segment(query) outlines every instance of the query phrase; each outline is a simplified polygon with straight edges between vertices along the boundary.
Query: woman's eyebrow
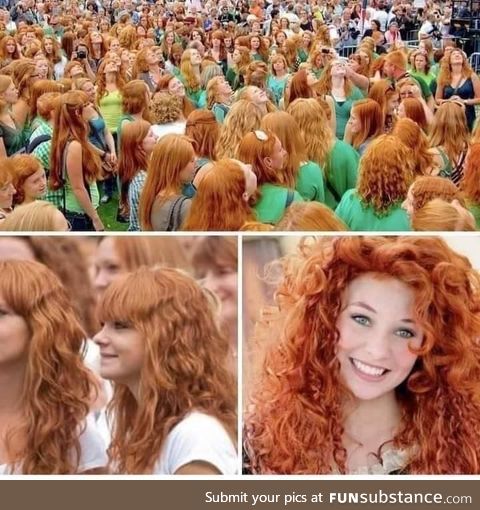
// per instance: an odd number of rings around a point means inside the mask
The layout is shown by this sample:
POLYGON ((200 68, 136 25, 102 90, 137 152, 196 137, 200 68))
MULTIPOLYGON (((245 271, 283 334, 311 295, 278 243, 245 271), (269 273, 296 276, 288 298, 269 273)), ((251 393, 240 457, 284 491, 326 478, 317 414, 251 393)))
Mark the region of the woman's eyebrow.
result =
POLYGON ((361 307, 366 309, 374 313, 377 313, 377 311, 372 307, 366 303, 359 301, 354 302, 350 303, 350 306, 354 306, 353 305, 361 307))

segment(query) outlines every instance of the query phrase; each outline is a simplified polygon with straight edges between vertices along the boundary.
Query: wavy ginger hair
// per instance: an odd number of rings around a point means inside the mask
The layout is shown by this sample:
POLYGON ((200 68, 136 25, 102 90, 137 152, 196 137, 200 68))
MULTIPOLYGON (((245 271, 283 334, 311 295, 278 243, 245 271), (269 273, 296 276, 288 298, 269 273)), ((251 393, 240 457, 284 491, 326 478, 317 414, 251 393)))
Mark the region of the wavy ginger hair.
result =
MULTIPOLYGON (((108 59, 104 59, 99 66, 97 71, 96 90, 96 100, 97 106, 99 105, 101 100, 104 96, 108 94, 106 87, 106 76, 104 72, 106 65, 113 62, 112 60, 108 59)), ((119 91, 122 92, 125 85, 125 80, 120 71, 118 70, 116 74, 116 86, 119 91)))
POLYGON ((13 205, 17 205, 23 203, 26 197, 24 189, 25 181, 30 177, 40 171, 43 171, 43 167, 39 160, 35 156, 28 154, 19 154, 11 157, 12 169, 13 185, 16 191, 13 197, 13 205))
POLYGON ((110 415, 115 416, 111 444, 108 451, 112 468, 121 473, 147 473, 152 472, 168 434, 191 411, 200 411, 215 417, 225 426, 233 441, 236 434, 236 387, 234 379, 226 369, 229 347, 228 339, 221 334, 211 298, 193 278, 178 270, 167 268, 141 268, 134 273, 121 277, 110 285, 100 302, 99 313, 101 322, 128 321, 142 336, 145 342, 145 359, 140 376, 138 401, 126 385, 117 382, 109 408, 110 415))
POLYGON ((457 186, 451 181, 451 180, 437 176, 418 176, 409 188, 413 211, 423 208, 426 203, 437 198, 449 202, 449 203, 456 199, 462 206, 465 206, 464 197, 457 186))
POLYGON ((347 226, 337 217, 332 209, 321 203, 314 201, 306 201, 304 202, 293 202, 286 211, 283 217, 275 227, 276 231, 344 231, 348 230, 347 226))
POLYGON ((12 464, 18 465, 21 474, 74 474, 78 472, 80 456, 80 444, 79 437, 90 409, 91 397, 95 391, 92 376, 84 364, 81 351, 86 334, 80 325, 71 303, 71 299, 57 276, 45 266, 37 262, 10 260, 0 262, 0 294, 10 309, 25 320, 31 334, 25 371, 21 425, 7 434, 7 450, 13 457, 12 464), (15 451, 12 444, 22 444, 21 451, 15 451))
POLYGON ((328 177, 328 171, 326 165, 328 155, 335 142, 335 138, 328 121, 324 108, 314 99, 297 99, 287 107, 287 111, 295 120, 300 128, 300 132, 304 139, 308 159, 317 163, 325 172, 325 177, 328 177))
POLYGON ((235 158, 237 153, 240 142, 245 134, 260 128, 262 116, 261 109, 248 99, 240 99, 233 104, 220 129, 220 135, 217 145, 217 155, 218 159, 229 158, 235 158))
POLYGON ((419 99, 411 97, 407 97, 402 99, 401 103, 404 107, 405 117, 410 119, 419 125, 422 130, 426 133, 428 130, 429 126, 422 103, 419 99))
POLYGON ((194 73, 193 68, 191 62, 191 57, 192 49, 186 49, 182 55, 180 67, 181 69, 181 73, 185 80, 185 87, 193 91, 196 91, 200 89, 201 85, 199 80, 194 73))
POLYGON ((294 188, 301 164, 307 160, 305 145, 300 128, 292 115, 283 111, 278 111, 266 114, 263 118, 261 125, 262 129, 271 131, 278 137, 287 154, 285 158, 285 165, 283 171, 284 185, 294 188))
POLYGON ((377 214, 386 214, 391 206, 404 200, 413 176, 413 164, 410 152, 404 144, 399 142, 397 137, 390 135, 381 135, 368 146, 360 162, 357 186, 357 193, 363 202, 372 206, 377 214))
POLYGON ((434 156, 430 151, 427 137, 419 125, 409 118, 400 118, 396 123, 391 134, 397 137, 400 141, 408 147, 413 154, 413 158, 415 163, 414 171, 415 175, 426 175, 430 173, 434 165, 434 156))
POLYGON ((88 97, 83 91, 71 91, 64 94, 61 98, 60 106, 56 110, 55 114, 53 134, 51 143, 50 164, 50 172, 49 181, 51 189, 59 189, 63 184, 63 163, 65 148, 69 140, 74 140, 80 143, 82 147, 82 164, 84 176, 87 182, 91 182, 99 176, 100 170, 100 158, 88 141, 88 124, 82 119, 82 111, 84 106, 88 104, 88 97))
POLYGON ((436 198, 428 202, 420 209, 413 212, 411 219, 411 225, 413 230, 418 231, 438 231, 442 232, 449 231, 475 231, 475 221, 473 216, 467 209, 456 206, 441 199, 436 198))
POLYGON ((466 159, 463 179, 460 184, 461 189, 464 191, 466 197, 475 204, 479 204, 480 202, 480 143, 475 143, 471 145, 466 159))
POLYGON ((402 410, 401 424, 392 440, 394 449, 408 449, 406 471, 410 474, 471 474, 480 472, 480 430, 478 426, 480 379, 480 278, 467 259, 451 250, 440 237, 356 237, 320 238, 314 243, 301 242, 299 253, 283 261, 283 277, 277 288, 276 308, 267 315, 258 331, 258 341, 272 345, 267 354, 251 400, 252 406, 245 416, 245 443, 252 473, 272 474, 322 474, 347 471, 347 452, 343 444, 343 410, 351 395, 340 378, 340 364, 337 358, 339 335, 337 324, 343 305, 343 296, 349 285, 359 274, 372 273, 401 280, 415 291, 414 317, 424 332, 423 344, 416 352, 419 357, 410 375, 395 391, 402 410))
POLYGON ((246 190, 246 177, 238 162, 231 159, 224 159, 215 163, 206 173, 198 185, 198 191, 192 201, 192 205, 182 230, 197 231, 238 231, 247 222, 253 220, 254 216, 248 202, 244 197, 246 190))
POLYGON ((181 135, 169 134, 162 137, 156 144, 149 160, 146 181, 141 195, 139 207, 139 213, 141 221, 142 230, 153 230, 153 226, 151 220, 151 213, 155 200, 159 198, 164 201, 170 197, 182 194, 182 183, 179 175, 186 166, 194 157, 194 152, 193 147, 188 137, 181 135))

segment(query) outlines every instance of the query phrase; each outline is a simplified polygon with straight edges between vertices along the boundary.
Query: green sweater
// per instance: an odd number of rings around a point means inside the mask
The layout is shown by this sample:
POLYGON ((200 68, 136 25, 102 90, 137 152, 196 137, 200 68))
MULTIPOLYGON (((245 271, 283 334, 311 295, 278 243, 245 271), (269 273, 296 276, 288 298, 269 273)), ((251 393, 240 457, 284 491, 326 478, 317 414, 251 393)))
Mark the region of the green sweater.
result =
POLYGON ((352 146, 340 140, 337 140, 327 156, 325 171, 327 178, 325 193, 325 202, 331 209, 335 209, 344 193, 348 190, 356 187, 359 162, 359 155, 352 146))
POLYGON ((264 223, 276 224, 284 215, 286 210, 287 196, 289 191, 293 191, 293 198, 292 202, 303 201, 301 195, 297 192, 281 186, 280 186, 267 183, 260 186, 259 189, 261 196, 254 207, 258 221, 264 223))
POLYGON ((339 218, 343 220, 352 231, 411 231, 408 215, 405 210, 401 208, 401 204, 399 203, 391 206, 387 213, 380 216, 373 207, 362 202, 356 191, 353 189, 346 192, 343 197, 335 212, 339 218))
POLYGON ((295 186, 296 191, 307 201, 315 201, 325 203, 325 194, 323 173, 319 165, 311 161, 309 161, 302 164, 299 169, 295 186))

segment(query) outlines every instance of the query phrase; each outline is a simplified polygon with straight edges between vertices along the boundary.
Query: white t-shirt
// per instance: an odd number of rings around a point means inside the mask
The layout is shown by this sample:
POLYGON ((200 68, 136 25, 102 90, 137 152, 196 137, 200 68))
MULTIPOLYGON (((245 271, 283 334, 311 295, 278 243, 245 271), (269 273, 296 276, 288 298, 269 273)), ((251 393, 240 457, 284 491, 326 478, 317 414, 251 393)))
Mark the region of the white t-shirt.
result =
MULTIPOLYGON (((79 437, 81 454, 80 455, 80 461, 78 471, 80 473, 97 468, 107 467, 108 459, 106 452, 106 446, 101 436, 97 430, 95 424, 93 417, 89 416, 86 422, 86 428, 79 437)), ((4 464, 0 464, 0 475, 6 475, 11 474, 11 466, 4 464)), ((13 474, 22 474, 20 471, 14 470, 13 474)))
POLYGON ((219 420, 209 415, 199 412, 192 412, 172 429, 165 440, 160 457, 154 467, 153 474, 174 474, 179 468, 195 461, 201 461, 206 462, 214 466, 224 475, 232 475, 237 474, 238 459, 236 450, 226 430, 219 420))
POLYGON ((151 127, 152 131, 158 139, 168 134, 177 134, 181 135, 185 134, 186 121, 178 121, 159 125, 156 124, 151 127))

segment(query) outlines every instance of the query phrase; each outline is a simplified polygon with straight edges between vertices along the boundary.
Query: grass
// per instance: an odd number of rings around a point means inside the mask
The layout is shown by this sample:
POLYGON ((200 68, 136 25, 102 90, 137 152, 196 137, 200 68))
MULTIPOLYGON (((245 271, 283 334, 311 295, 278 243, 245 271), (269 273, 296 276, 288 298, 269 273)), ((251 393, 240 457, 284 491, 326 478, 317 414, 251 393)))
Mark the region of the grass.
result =
POLYGON ((98 212, 101 219, 104 225, 106 231, 126 231, 128 227, 128 223, 121 223, 116 221, 118 208, 118 196, 116 193, 109 202, 105 204, 100 204, 98 208, 98 212))

